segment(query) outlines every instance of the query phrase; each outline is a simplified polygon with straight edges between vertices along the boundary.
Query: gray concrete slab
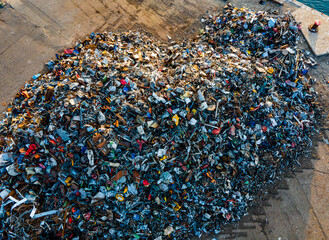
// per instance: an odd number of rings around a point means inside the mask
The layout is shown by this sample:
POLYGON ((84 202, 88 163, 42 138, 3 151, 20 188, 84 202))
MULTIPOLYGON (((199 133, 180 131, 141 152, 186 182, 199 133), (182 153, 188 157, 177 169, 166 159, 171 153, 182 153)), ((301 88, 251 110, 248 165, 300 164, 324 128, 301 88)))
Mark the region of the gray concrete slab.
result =
POLYGON ((329 18, 328 16, 317 11, 303 4, 300 8, 293 12, 293 16, 294 16, 297 22, 301 22, 301 29, 304 36, 308 44, 316 56, 320 56, 325 55, 329 53, 329 18), (314 33, 308 30, 308 27, 317 20, 321 20, 321 25, 318 32, 314 33))
POLYGON ((280 5, 283 5, 284 4, 284 0, 270 0, 270 1, 280 5))

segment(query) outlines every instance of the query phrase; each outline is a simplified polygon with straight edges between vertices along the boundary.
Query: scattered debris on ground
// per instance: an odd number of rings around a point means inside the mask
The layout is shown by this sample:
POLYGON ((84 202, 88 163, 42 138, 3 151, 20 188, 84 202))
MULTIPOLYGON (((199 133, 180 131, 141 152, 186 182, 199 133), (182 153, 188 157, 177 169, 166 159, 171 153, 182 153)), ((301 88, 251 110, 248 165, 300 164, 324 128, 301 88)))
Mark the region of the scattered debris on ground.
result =
POLYGON ((1 8, 5 7, 6 3, 7 2, 0 1, 0 8, 1 8))

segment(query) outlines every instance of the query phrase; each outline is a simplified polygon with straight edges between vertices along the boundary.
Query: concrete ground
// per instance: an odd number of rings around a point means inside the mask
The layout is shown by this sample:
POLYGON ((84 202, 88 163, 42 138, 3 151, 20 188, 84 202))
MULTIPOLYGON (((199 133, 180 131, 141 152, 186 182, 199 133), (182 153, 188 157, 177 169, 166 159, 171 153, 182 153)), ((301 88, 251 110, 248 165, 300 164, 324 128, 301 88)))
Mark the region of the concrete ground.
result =
POLYGON ((297 22, 302 22, 301 29, 304 37, 308 44, 311 48, 313 53, 317 56, 320 56, 329 54, 329 45, 327 44, 329 37, 329 16, 324 14, 305 5, 302 6, 292 13, 297 22), (320 21, 321 25, 316 33, 309 31, 309 26, 312 26, 316 21, 320 21))
MULTIPOLYGON (((53 0, 49 1, 39 0, 8 0, 10 6, 0 10, 0 111, 4 110, 5 106, 20 88, 35 74, 43 70, 45 62, 53 58, 56 52, 72 45, 78 40, 83 38, 91 32, 109 30, 134 30, 143 29, 165 41, 168 34, 175 39, 187 38, 199 29, 199 16, 207 11, 221 8, 225 3, 220 0, 53 0)), ((251 209, 249 214, 236 226, 227 227, 217 239, 287 239, 291 240, 308 239, 329 239, 329 212, 327 208, 329 204, 329 157, 329 147, 322 141, 320 136, 320 140, 315 142, 315 148, 294 172, 288 173, 280 184, 269 189, 262 202, 251 209)), ((328 78, 329 57, 316 58, 320 65, 311 71, 318 81, 316 87, 321 97, 321 104, 326 110, 324 114, 328 116, 328 88, 326 82, 328 78)), ((242 6, 259 10, 277 9, 281 13, 289 10, 294 11, 296 7, 287 3, 284 7, 269 2, 265 5, 259 5, 257 0, 228 0, 238 7, 242 6)), ((329 140, 329 123, 328 118, 324 127, 320 129, 320 133, 329 140)), ((301 42, 300 46, 307 49, 307 43, 301 42)))

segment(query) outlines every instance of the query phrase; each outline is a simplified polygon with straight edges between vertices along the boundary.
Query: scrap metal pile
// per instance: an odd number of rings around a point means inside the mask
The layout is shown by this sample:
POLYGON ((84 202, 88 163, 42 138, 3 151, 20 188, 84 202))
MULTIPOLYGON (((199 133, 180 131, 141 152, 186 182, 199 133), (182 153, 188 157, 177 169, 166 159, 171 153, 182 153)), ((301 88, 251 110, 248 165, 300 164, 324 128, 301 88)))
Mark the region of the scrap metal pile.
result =
POLYGON ((297 25, 289 15, 279 17, 263 12, 257 12, 227 6, 223 12, 201 19, 205 26, 199 35, 187 41, 162 43, 140 33, 112 33, 92 34, 74 48, 66 50, 54 60, 47 63, 50 72, 35 75, 15 97, 0 125, 0 167, 1 232, 6 237, 30 239, 36 238, 95 239, 183 239, 211 232, 218 233, 224 224, 241 218, 260 189, 277 178, 278 174, 292 166, 312 144, 310 137, 315 121, 316 93, 311 86, 312 80, 308 75, 308 65, 313 63, 296 45, 299 35, 297 25))

